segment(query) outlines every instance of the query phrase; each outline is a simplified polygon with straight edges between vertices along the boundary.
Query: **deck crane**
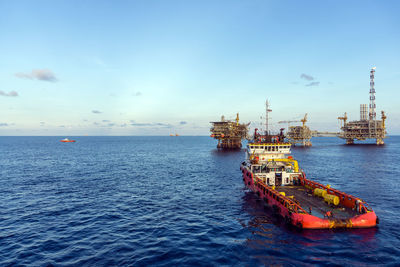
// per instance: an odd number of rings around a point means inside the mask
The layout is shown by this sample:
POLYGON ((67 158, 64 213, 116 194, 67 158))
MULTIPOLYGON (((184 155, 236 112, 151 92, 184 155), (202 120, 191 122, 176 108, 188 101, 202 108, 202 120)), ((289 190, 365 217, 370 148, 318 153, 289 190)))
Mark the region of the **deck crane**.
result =
POLYGON ((301 122, 298 120, 287 120, 285 121, 279 121, 278 124, 285 123, 289 124, 288 125, 287 129, 289 130, 290 124, 291 123, 301 122))
POLYGON ((347 118, 348 120, 347 114, 345 111, 344 116, 340 117, 338 117, 338 120, 343 121, 343 125, 341 121, 341 127, 345 126, 346 124, 347 118))
POLYGON ((307 115, 309 114, 306 113, 303 119, 299 120, 303 123, 303 129, 305 126, 306 121, 307 123, 307 115))

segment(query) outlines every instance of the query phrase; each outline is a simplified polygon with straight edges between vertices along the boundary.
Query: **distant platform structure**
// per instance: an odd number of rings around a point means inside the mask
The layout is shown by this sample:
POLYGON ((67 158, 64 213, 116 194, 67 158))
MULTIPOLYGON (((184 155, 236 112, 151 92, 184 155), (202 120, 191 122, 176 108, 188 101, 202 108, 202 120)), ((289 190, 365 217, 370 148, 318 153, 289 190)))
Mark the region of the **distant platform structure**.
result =
POLYGON ((316 131, 312 131, 312 136, 315 137, 339 137, 340 133, 341 132, 326 132, 328 131, 322 132, 316 131))
POLYGON ((288 123, 288 131, 286 135, 286 138, 287 142, 291 143, 293 146, 300 145, 307 147, 308 146, 312 146, 311 140, 312 134, 312 132, 309 127, 304 124, 307 122, 307 114, 305 114, 304 118, 298 121, 281 121, 277 123, 288 123), (302 122, 302 126, 290 126, 289 124, 296 122, 302 122))
POLYGON ((347 113, 343 114, 345 115, 337 118, 341 121, 341 128, 342 132, 337 136, 346 140, 346 144, 353 144, 355 139, 360 140, 372 139, 376 139, 376 145, 384 145, 384 138, 386 138, 386 129, 385 124, 386 116, 384 112, 385 111, 381 111, 381 120, 376 119, 375 89, 374 85, 374 79, 375 67, 370 70, 370 98, 369 111, 367 115, 367 104, 360 104, 360 120, 347 122, 347 113))
POLYGON ((337 136, 346 140, 346 144, 354 144, 354 139, 361 140, 372 139, 376 139, 376 145, 384 145, 384 138, 386 138, 386 129, 385 124, 386 116, 383 110, 381 120, 371 119, 373 120, 365 120, 353 121, 347 122, 347 114, 345 113, 343 117, 338 118, 343 121, 341 128, 342 132, 337 136))
POLYGON ((217 148, 226 149, 237 149, 242 147, 242 139, 247 138, 248 134, 248 128, 249 124, 239 124, 239 113, 237 113, 236 120, 233 121, 229 120, 225 120, 224 116, 221 117, 221 121, 211 122, 212 126, 211 130, 211 137, 212 137, 218 140, 217 148))

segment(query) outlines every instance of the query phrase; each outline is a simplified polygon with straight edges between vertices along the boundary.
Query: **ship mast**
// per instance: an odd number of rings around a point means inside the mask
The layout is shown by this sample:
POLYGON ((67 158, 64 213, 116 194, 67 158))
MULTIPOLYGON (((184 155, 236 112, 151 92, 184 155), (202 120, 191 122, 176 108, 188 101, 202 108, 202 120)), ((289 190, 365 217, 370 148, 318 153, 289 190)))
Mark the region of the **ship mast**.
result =
POLYGON ((267 98, 266 103, 266 126, 265 135, 268 136, 269 134, 268 124, 269 116, 269 112, 271 112, 273 111, 269 108, 270 106, 267 98))

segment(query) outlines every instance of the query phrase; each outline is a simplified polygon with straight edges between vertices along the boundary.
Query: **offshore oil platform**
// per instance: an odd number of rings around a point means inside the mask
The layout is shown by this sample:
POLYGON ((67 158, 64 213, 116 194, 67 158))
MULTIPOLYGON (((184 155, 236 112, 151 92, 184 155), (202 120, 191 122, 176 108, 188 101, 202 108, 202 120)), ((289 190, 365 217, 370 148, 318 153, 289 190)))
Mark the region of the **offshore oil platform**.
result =
POLYGON ((228 149, 238 149, 242 147, 242 139, 248 138, 248 127, 251 123, 245 124, 239 124, 239 114, 238 112, 235 121, 229 120, 225 120, 224 116, 221 117, 221 121, 212 122, 211 134, 210 136, 218 140, 217 148, 228 149))
POLYGON ((277 123, 288 123, 288 131, 286 135, 286 141, 290 143, 295 147, 297 143, 298 144, 305 146, 312 146, 311 139, 313 135, 313 133, 308 126, 304 125, 307 121, 307 112, 302 120, 296 121, 280 121, 277 123), (290 123, 294 123, 295 122, 302 122, 302 126, 290 126, 290 123))
POLYGON ((346 140, 346 144, 354 144, 354 140, 376 139, 376 145, 383 145, 384 143, 383 139, 386 138, 386 134, 385 121, 387 117, 383 111, 381 111, 381 120, 376 119, 375 89, 374 76, 376 67, 373 67, 370 72, 370 96, 369 113, 367 108, 367 104, 360 104, 360 120, 348 122, 347 113, 338 118, 340 122, 340 126, 341 132, 323 132, 312 130, 304 124, 307 122, 307 113, 302 120, 286 121, 280 121, 277 123, 288 123, 288 131, 286 135, 286 140, 294 146, 298 144, 302 145, 306 147, 312 145, 311 140, 312 137, 338 137, 346 140), (302 122, 302 126, 290 126, 290 123, 295 123, 297 122, 302 122))
POLYGON ((360 104, 360 120, 347 122, 347 113, 343 113, 345 115, 337 118, 341 121, 341 128, 342 132, 337 136, 346 140, 346 144, 354 144, 354 139, 361 140, 372 139, 376 139, 376 145, 384 145, 384 138, 386 138, 386 134, 385 121, 387 117, 383 111, 381 111, 381 120, 376 119, 375 89, 374 83, 375 66, 370 70, 370 100, 368 116, 367 115, 367 104, 360 104))
MULTIPOLYGON (((306 125, 307 119, 307 112, 303 118, 299 120, 279 121, 278 123, 288 123, 288 130, 284 140, 294 146, 299 145, 306 147, 312 146, 311 137, 338 137, 346 140, 346 144, 354 144, 354 140, 376 139, 376 145, 383 145, 386 137, 386 128, 385 124, 386 116, 384 111, 381 111, 381 120, 377 120, 376 115, 375 92, 374 73, 375 75, 375 67, 370 70, 370 97, 369 112, 366 104, 360 104, 360 120, 348 122, 347 112, 339 118, 341 132, 323 132, 312 130, 306 125), (299 123, 300 121, 303 124, 298 126, 290 126, 290 123, 299 123)), ((241 148, 241 143, 242 139, 248 138, 248 126, 251 124, 239 124, 239 115, 238 113, 235 121, 225 120, 223 115, 220 122, 210 122, 213 124, 211 137, 218 139, 218 148, 241 148)), ((272 111, 269 107, 268 101, 266 101, 266 128, 265 135, 269 135, 268 126, 268 113, 272 111)), ((282 127, 281 133, 285 130, 282 127)))

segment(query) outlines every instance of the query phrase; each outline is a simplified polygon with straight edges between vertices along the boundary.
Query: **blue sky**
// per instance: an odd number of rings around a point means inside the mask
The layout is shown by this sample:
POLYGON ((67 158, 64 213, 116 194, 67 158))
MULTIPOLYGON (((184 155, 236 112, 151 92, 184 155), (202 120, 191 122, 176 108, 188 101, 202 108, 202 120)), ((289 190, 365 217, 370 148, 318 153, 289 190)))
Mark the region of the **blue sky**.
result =
POLYGON ((400 80, 400 1, 225 1, 0 1, 0 135, 166 135, 177 132, 183 135, 209 135, 210 121, 219 120, 221 115, 233 119, 238 111, 242 122, 252 122, 256 127, 264 113, 265 98, 269 98, 272 106, 272 129, 280 128, 276 121, 297 119, 308 113, 310 127, 317 130, 338 131, 337 117, 346 111, 351 120, 359 119, 359 104, 369 102, 369 70, 376 65, 376 95, 377 111, 385 110, 388 116, 388 134, 400 134, 399 88, 400 80))

